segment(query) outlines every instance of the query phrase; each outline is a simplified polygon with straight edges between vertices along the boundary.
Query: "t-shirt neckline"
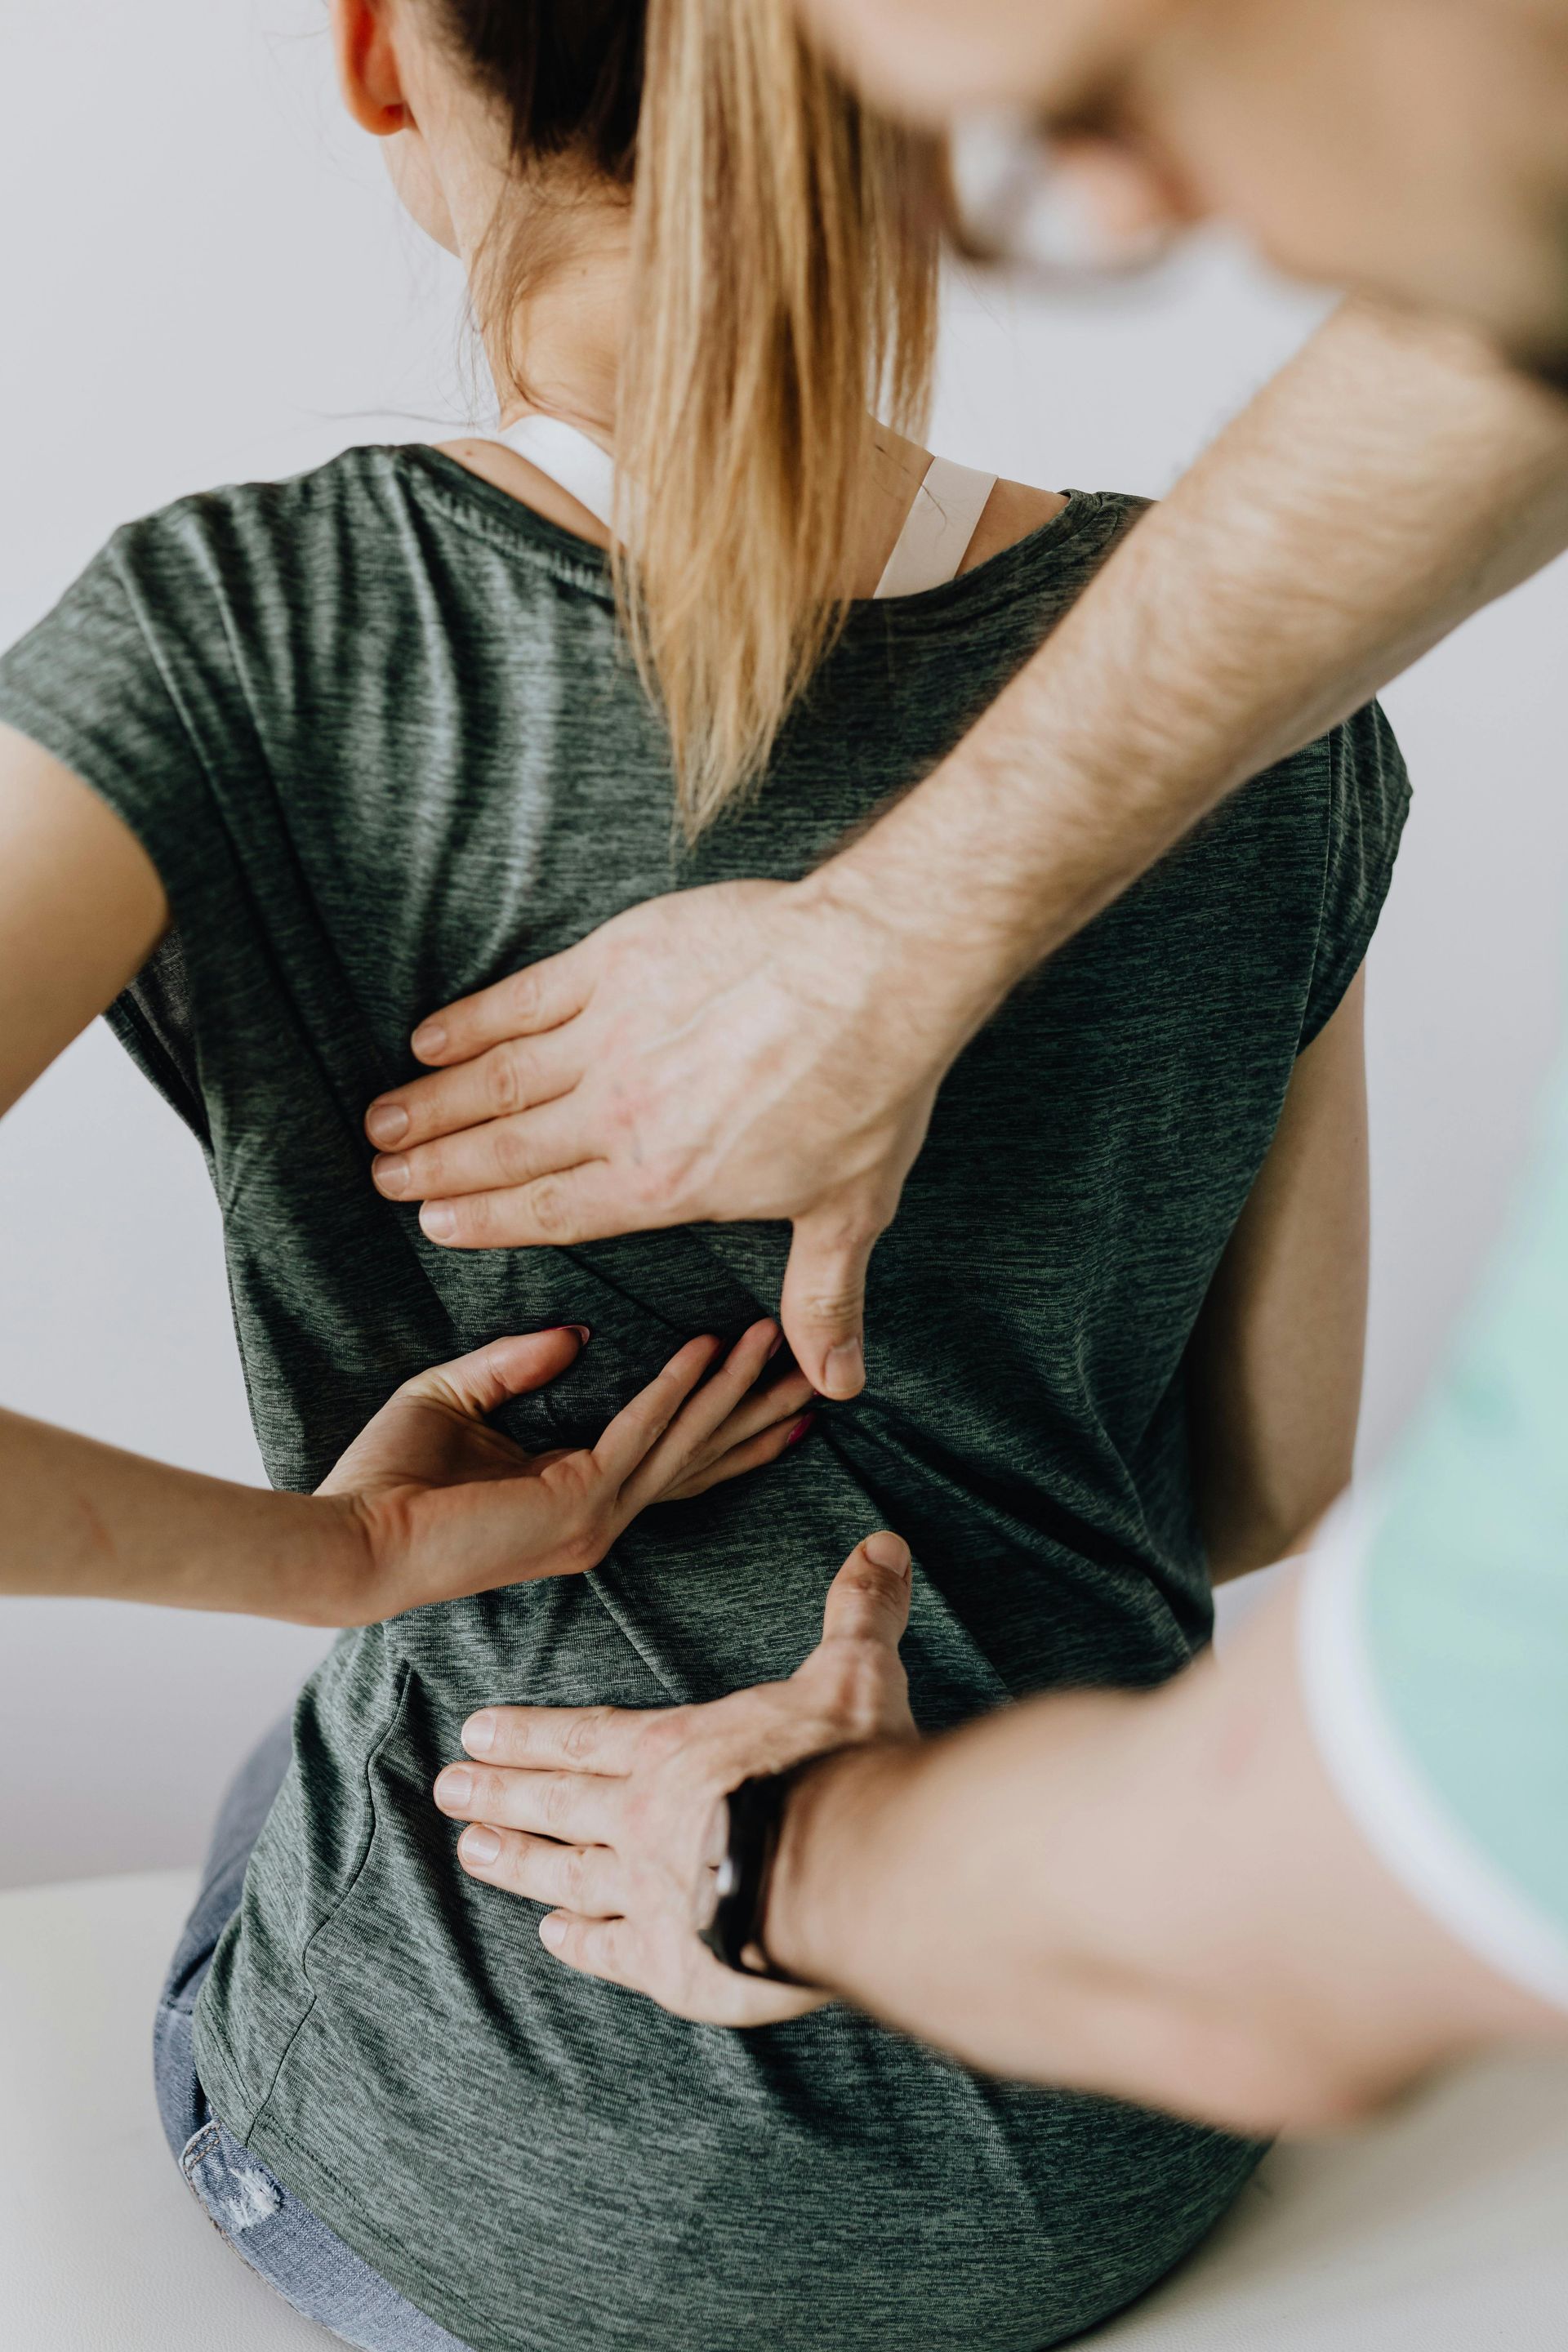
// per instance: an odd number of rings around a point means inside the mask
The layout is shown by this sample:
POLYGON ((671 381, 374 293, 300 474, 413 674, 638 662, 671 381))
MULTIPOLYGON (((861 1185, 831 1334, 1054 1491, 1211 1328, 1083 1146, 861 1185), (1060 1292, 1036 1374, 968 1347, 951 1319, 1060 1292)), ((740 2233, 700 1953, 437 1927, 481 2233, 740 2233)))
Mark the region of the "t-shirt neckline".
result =
MULTIPOLYGON (((608 555, 430 444, 392 446, 389 455, 416 471, 456 520, 515 549, 574 587, 614 604, 614 588, 608 555)), ((991 605, 1012 596, 1043 555, 1064 555, 1095 528, 1114 519, 1115 503, 1094 492, 1068 488, 1058 512, 981 563, 952 579, 914 595, 888 599, 857 598, 847 606, 847 629, 954 617, 975 620, 991 605)))

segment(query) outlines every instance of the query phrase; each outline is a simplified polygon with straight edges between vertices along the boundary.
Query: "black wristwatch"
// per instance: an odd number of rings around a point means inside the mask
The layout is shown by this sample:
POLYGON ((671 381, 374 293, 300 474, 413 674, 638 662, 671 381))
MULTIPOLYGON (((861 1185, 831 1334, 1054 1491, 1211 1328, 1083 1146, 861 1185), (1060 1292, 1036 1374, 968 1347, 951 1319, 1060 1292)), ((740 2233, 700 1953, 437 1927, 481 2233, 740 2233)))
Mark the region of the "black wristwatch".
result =
POLYGON ((722 1964, 735 1972, 789 1985, 798 1981, 771 1960, 764 1941, 766 1905, 785 1804, 799 1769, 747 1780, 729 1793, 723 1803, 727 1817, 722 1854, 715 1871, 706 1871, 699 1896, 699 1938, 722 1964))

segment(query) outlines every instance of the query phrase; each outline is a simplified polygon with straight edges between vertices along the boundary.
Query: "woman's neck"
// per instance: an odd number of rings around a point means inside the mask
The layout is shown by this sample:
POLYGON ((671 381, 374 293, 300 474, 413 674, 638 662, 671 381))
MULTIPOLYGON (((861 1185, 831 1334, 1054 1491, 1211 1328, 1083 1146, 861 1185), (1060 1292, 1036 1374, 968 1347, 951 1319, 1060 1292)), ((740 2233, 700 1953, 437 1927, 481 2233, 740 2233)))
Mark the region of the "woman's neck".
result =
POLYGON ((573 246, 514 313, 510 331, 486 336, 487 352, 504 425, 531 411, 542 411, 574 424, 608 449, 613 446, 629 289, 629 226, 623 214, 583 227, 574 237, 573 246))
MULTIPOLYGON (((619 380, 630 300, 630 224, 626 209, 586 201, 572 217, 572 244, 515 312, 510 328, 486 329, 484 339, 503 428, 531 412, 545 412, 578 427, 605 449, 613 451, 619 380)), ((923 478, 930 454, 910 439, 878 424, 874 428, 869 458, 871 474, 859 547, 851 551, 848 593, 861 597, 872 593, 923 478)), ((567 492, 518 454, 489 441, 447 444, 449 453, 551 520, 603 548, 608 534, 567 492)))

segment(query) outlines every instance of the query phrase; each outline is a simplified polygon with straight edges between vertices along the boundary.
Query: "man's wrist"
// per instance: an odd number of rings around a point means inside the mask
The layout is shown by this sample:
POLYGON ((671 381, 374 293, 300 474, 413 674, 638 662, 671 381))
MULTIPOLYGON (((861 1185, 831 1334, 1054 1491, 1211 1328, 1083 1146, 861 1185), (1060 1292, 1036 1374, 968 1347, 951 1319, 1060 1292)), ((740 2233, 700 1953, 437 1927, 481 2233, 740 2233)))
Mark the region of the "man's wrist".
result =
POLYGON ((868 1914, 872 1860, 881 1849, 889 1813, 917 1769, 921 1749, 912 1743, 889 1741, 839 1750, 796 1768, 782 1815, 761 1929, 769 1961, 795 1981, 834 1990, 852 1981, 858 1946, 868 1914))
POLYGON ((929 884, 916 889, 900 875, 901 859, 887 856, 892 841, 883 842, 890 820, 883 820, 872 833, 796 885, 802 914, 829 931, 834 966, 840 991, 846 979, 881 1013, 889 1053, 935 1069, 945 1069, 991 1016, 1020 975, 1015 963, 976 929, 965 931, 951 919, 929 884))
POLYGON ((801 886, 881 938, 884 988, 891 982, 922 1027, 935 1026, 953 1056, 989 1019, 1016 986, 1077 932, 1147 861, 1143 851, 1122 841, 1111 814, 1121 806, 1111 780, 1086 761, 1083 747, 1057 741, 1050 728, 1051 701, 1027 670, 1003 695, 953 753, 867 832, 852 840, 801 886))

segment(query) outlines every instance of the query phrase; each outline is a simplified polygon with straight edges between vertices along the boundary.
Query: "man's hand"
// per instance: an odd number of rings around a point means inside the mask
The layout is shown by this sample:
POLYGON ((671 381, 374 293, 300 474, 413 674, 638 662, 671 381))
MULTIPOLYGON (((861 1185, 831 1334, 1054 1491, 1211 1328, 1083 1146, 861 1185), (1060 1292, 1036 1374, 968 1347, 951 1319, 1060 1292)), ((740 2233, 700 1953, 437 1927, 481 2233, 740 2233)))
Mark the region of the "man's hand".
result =
POLYGON ((972 1023, 947 1015, 935 994, 942 961, 869 911, 868 898, 817 877, 808 884, 728 883, 651 901, 626 912, 570 950, 443 1011, 414 1034, 415 1054, 440 1070, 379 1098, 366 1115, 378 1188, 391 1199, 424 1201, 420 1223, 430 1239, 456 1248, 563 1244, 653 1227, 725 1219, 791 1219, 795 1231, 780 1317, 799 1366, 821 1394, 846 1399, 862 1388, 864 1296, 868 1263, 923 1140, 936 1089, 972 1023))
POLYGON ((1350 305, 1268 389, 1164 502, 1141 520, 974 729, 925 780, 805 882, 724 884, 643 904, 560 955, 437 1015, 414 1035, 414 1053, 439 1071, 378 1099, 366 1117, 384 1192, 423 1202, 426 1233, 452 1247, 565 1243, 690 1221, 788 1218, 795 1227, 781 1314, 800 1367, 826 1396, 849 1398, 862 1387, 863 1285, 873 1243, 893 1215, 946 1069, 1008 992, 1231 791, 1345 717, 1465 616, 1518 583, 1568 545, 1568 408, 1457 331, 1350 305))
POLYGON ((581 1572, 596 1565, 634 1517, 649 1505, 690 1496, 776 1459, 806 1427, 810 1385, 793 1369, 766 1387, 758 1383, 779 1341, 775 1323, 752 1325, 720 1365, 722 1344, 713 1337, 694 1339, 610 1423, 595 1447, 529 1454, 485 1420, 510 1398, 548 1384, 573 1363, 588 1336, 576 1326, 501 1340, 408 1381, 374 1418, 317 1492, 340 1503, 354 1531, 356 1569, 346 1591, 321 1593, 320 1622, 369 1622, 410 1608, 538 1578, 581 1572))
POLYGON ((856 1548, 827 1593, 822 1642, 792 1678, 703 1706, 646 1713, 601 1709, 489 1708, 469 1719, 462 1737, 472 1763, 447 1767, 435 1784, 436 1801, 448 1815, 475 1823, 459 1840, 458 1855, 469 1875, 550 1906, 539 1931, 548 1948, 570 1967, 646 1993, 676 2014, 711 2023, 748 2027, 805 2013, 827 1996, 732 1973, 698 1941, 701 1889, 719 1862, 724 1797, 743 1780, 851 1744, 915 1738, 899 1645, 909 1617, 910 1551, 897 1537, 881 1532, 856 1548))

